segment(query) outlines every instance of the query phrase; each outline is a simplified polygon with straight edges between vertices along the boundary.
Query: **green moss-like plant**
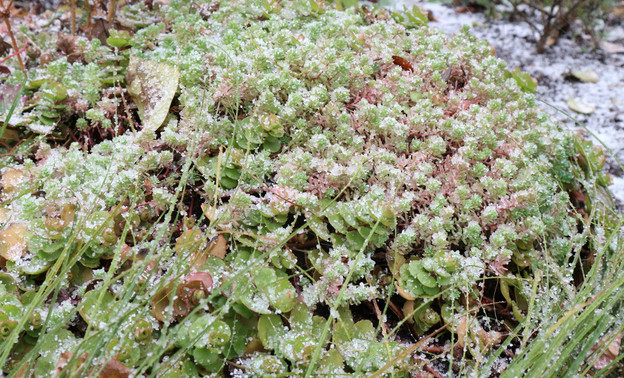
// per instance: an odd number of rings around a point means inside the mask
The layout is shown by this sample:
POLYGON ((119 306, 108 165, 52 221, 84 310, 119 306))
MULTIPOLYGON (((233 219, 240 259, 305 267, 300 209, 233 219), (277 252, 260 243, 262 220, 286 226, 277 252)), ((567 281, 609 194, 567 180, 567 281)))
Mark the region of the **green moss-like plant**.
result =
MULTIPOLYGON (((406 376, 425 368, 447 373, 432 360, 444 360, 449 371, 490 375, 480 367, 507 364, 501 350, 526 347, 537 321, 571 308, 587 270, 608 277, 600 262, 622 252, 616 218, 609 210, 603 152, 554 123, 538 109, 534 95, 505 70, 505 64, 465 29, 450 39, 415 19, 404 25, 383 10, 338 9, 318 1, 225 1, 210 3, 176 0, 147 9, 135 3, 117 10, 126 31, 113 33, 106 46, 82 36, 73 42, 76 61, 58 51, 45 66, 32 69, 18 121, 10 124, 29 139, 2 160, 0 251, 2 272, 0 314, 0 363, 5 372, 65 370, 68 375, 116 370, 140 375, 189 376, 243 372, 249 375, 379 373, 406 376), (157 86, 168 78, 136 75, 152 66, 176 74, 177 91, 172 102, 157 86), (148 109, 159 109, 158 121, 142 129, 148 109), (43 122, 49 127, 32 138, 34 122, 43 122), (63 340, 52 353, 49 342, 63 340), (129 56, 134 57, 131 72, 126 72, 129 56)), ((5 81, 12 86, 22 79, 17 72, 5 81)))

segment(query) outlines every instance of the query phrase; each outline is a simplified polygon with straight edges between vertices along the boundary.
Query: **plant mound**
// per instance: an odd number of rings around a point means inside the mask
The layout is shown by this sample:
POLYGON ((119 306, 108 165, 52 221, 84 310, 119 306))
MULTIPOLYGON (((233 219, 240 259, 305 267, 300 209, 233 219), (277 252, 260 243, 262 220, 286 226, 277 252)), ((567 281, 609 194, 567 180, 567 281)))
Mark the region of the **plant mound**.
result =
MULTIPOLYGON (((538 323, 568 305, 595 251, 604 247, 604 218, 586 221, 601 203, 589 193, 608 183, 599 171, 605 159, 599 150, 550 121, 537 107, 523 76, 509 72, 488 46, 464 30, 450 39, 410 18, 375 9, 338 9, 313 1, 199 3, 175 0, 167 4, 129 4, 118 11, 119 21, 101 38, 50 33, 30 36, 48 56, 31 55, 28 78, 16 70, 3 81, 17 98, 8 125, 2 173, 0 319, 3 371, 34 371, 34 375, 105 373, 189 377, 228 371, 256 376, 279 374, 415 373, 424 370, 465 374, 484 365, 502 370, 538 323)), ((13 96, 0 107, 7 117, 13 96)))

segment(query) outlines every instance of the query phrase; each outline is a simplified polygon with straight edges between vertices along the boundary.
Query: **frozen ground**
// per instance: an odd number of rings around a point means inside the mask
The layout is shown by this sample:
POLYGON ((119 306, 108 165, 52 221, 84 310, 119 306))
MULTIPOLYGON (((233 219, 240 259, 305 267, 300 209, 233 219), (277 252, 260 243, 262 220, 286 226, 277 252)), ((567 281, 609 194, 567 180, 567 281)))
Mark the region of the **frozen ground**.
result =
MULTIPOLYGON (((538 80, 538 98, 543 101, 569 114, 581 123, 624 163, 624 53, 610 54, 601 49, 590 51, 589 44, 577 42, 565 36, 541 55, 535 52, 536 35, 525 22, 489 21, 482 13, 457 13, 453 8, 436 3, 412 0, 380 0, 378 5, 402 9, 404 4, 418 6, 422 9, 431 11, 437 21, 431 22, 430 27, 439 28, 449 35, 455 33, 464 25, 470 25, 472 32, 480 38, 486 40, 495 48, 497 56, 507 62, 510 68, 518 67, 538 80), (599 80, 595 83, 574 82, 566 78, 568 72, 577 70, 585 71, 592 70, 598 74, 599 80), (595 107, 595 111, 588 115, 579 114, 572 111, 567 104, 569 98, 595 107)), ((613 157, 608 159, 607 170, 613 177, 613 184, 610 188, 613 192, 620 209, 624 208, 624 173, 613 157)), ((624 28, 621 24, 607 29, 606 42, 624 44, 624 28)), ((542 105, 545 111, 574 130, 581 128, 570 118, 546 105, 542 105)))

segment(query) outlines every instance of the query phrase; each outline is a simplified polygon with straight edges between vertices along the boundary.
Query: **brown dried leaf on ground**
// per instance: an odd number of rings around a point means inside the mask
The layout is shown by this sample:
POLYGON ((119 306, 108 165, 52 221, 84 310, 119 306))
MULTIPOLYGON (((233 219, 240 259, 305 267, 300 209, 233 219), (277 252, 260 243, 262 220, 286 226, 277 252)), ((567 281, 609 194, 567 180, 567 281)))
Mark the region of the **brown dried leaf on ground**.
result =
POLYGON ((104 46, 106 44, 106 40, 111 34, 107 31, 115 26, 112 23, 103 18, 95 18, 90 25, 81 27, 86 36, 90 39, 94 39, 95 38, 99 39, 104 46))
MULTIPOLYGON (((619 333, 615 338, 611 340, 609 345, 605 351, 602 354, 593 364, 594 368, 598 369, 602 369, 606 367, 618 357, 619 353, 620 346, 622 338, 622 333, 619 333)), ((612 335, 606 335, 590 350, 593 352, 597 350, 601 350, 604 348, 604 344, 611 339, 612 335)))
POLYGON ((223 236, 219 235, 216 239, 211 242, 208 248, 208 253, 212 255, 221 259, 224 259, 227 253, 227 249, 228 247, 227 242, 223 236))
POLYGON ((0 37, 0 56, 2 56, 6 54, 10 51, 12 47, 11 44, 10 44, 6 42, 2 39, 0 37))
POLYGON ((99 378, 125 378, 130 377, 133 371, 123 364, 114 356, 102 369, 99 373, 99 378))
POLYGON ((69 63, 73 63, 82 61, 85 55, 76 51, 76 41, 78 37, 67 34, 60 32, 58 36, 57 42, 57 46, 59 50, 65 54, 69 63))
POLYGON ((395 64, 400 66, 403 70, 408 71, 414 71, 414 69, 412 65, 407 59, 397 56, 392 56, 393 62, 395 64))

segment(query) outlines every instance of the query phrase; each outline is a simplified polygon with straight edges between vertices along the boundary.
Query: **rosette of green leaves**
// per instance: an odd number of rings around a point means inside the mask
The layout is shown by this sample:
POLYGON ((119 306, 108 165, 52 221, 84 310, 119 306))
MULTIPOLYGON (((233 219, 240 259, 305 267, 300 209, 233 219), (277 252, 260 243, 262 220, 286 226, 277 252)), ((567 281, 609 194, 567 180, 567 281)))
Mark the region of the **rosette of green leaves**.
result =
POLYGON ((26 85, 26 89, 37 93, 28 105, 35 109, 29 115, 28 122, 24 122, 31 130, 41 133, 46 133, 52 130, 63 113, 70 108, 61 102, 67 98, 68 88, 64 84, 49 78, 43 79, 36 79, 29 81, 26 85))
POLYGON ((0 298, 0 340, 6 340, 16 327, 17 327, 23 311, 21 303, 18 298, 5 292, 0 298))
POLYGON ((346 246, 352 251, 356 252, 365 247, 371 246, 375 248, 381 247, 388 239, 392 230, 396 224, 396 215, 393 209, 384 205, 382 200, 373 194, 368 194, 360 199, 348 202, 334 202, 330 200, 324 200, 320 201, 323 216, 336 232, 330 233, 326 225, 319 217, 311 216, 308 225, 322 239, 331 240, 334 246, 346 246))
MULTIPOLYGON (((14 278, 9 274, 3 272, 0 276, 0 343, 7 339, 19 324, 27 307, 35 296, 35 292, 27 292, 19 296, 20 292, 14 278)), ((20 335, 18 341, 12 348, 13 362, 21 361, 21 356, 28 352, 28 346, 36 344, 42 328, 45 311, 41 308, 35 308, 23 328, 19 330, 20 335)))
MULTIPOLYGON (((149 307, 139 307, 129 311, 125 301, 104 288, 97 288, 87 292, 82 296, 82 300, 78 307, 78 311, 83 320, 89 325, 88 331, 85 337, 87 339, 93 335, 111 332, 111 327, 115 327, 107 340, 105 344, 99 344, 91 346, 87 343, 84 349, 100 349, 105 345, 107 355, 116 358, 125 365, 132 366, 137 364, 142 359, 151 354, 154 346, 153 340, 159 338, 159 324, 156 318, 149 311, 149 307)), ((97 338, 90 339, 96 342, 97 338)))
POLYGON ((326 319, 312 314, 309 308, 303 303, 297 303, 293 308, 288 317, 288 325, 284 324, 281 315, 262 315, 258 322, 258 336, 266 350, 273 350, 275 354, 272 364, 267 368, 267 363, 263 363, 264 374, 276 373, 277 367, 285 360, 292 362, 291 372, 296 372, 308 366, 316 347, 323 348, 320 363, 317 367, 320 371, 337 371, 342 372, 343 363, 342 358, 335 349, 326 351, 324 345, 318 346, 326 319))
MULTIPOLYGON (((37 339, 41 333, 45 315, 45 309, 41 307, 36 307, 32 312, 25 327, 25 332, 23 336, 23 339, 26 343, 34 345, 37 339)), ((20 300, 23 308, 25 308, 30 305, 36 294, 34 291, 29 291, 21 294, 20 300)), ((51 317, 49 324, 53 323, 55 319, 51 317)))
POLYGON ((429 329, 440 322, 441 318, 437 311, 431 308, 432 301, 427 302, 420 300, 414 301, 407 301, 404 306, 403 311, 404 313, 409 314, 409 321, 412 322, 414 331, 421 336, 429 329))
POLYGON ((75 206, 67 204, 63 208, 59 217, 45 217, 36 219, 32 221, 28 231, 25 235, 25 239, 27 240, 28 250, 32 255, 31 259, 27 261, 22 261, 14 266, 19 273, 30 275, 37 275, 46 271, 61 255, 64 250, 76 247, 77 243, 70 243, 73 232, 72 226, 75 212, 75 206))
POLYGON ((213 281, 212 277, 209 273, 200 271, 188 273, 180 282, 173 281, 163 286, 161 290, 153 297, 151 306, 153 315, 160 321, 166 323, 170 322, 173 315, 177 318, 180 319, 186 316, 203 303, 213 289, 213 281))
POLYGON ((250 360, 250 365, 251 369, 256 376, 269 376, 276 375, 280 373, 287 373, 287 366, 284 360, 274 355, 266 353, 255 353, 250 360))
POLYGON ((251 334, 255 319, 247 319, 231 311, 222 318, 206 313, 195 313, 190 315, 175 328, 176 339, 175 344, 177 348, 183 348, 201 372, 208 373, 216 373, 221 371, 225 363, 224 361, 235 359, 243 354, 247 345, 247 339, 251 334))
POLYGON ((86 267, 95 268, 99 266, 101 258, 111 258, 115 246, 119 239, 114 230, 114 218, 108 211, 97 211, 89 216, 82 231, 82 240, 86 247, 79 262, 86 267))
POLYGON ((268 115, 252 116, 237 122, 237 131, 234 137, 234 147, 238 148, 244 151, 252 151, 258 149, 263 149, 275 154, 280 151, 283 143, 284 129, 280 122, 279 118, 274 114, 268 115))
POLYGON ((357 372, 370 372, 380 369, 387 361, 391 360, 399 353, 401 348, 397 342, 393 341, 384 342, 377 339, 377 331, 370 320, 362 320, 354 322, 352 312, 347 308, 341 308, 339 311, 339 316, 333 326, 332 341, 346 365, 357 372))
MULTIPOLYGON (((214 180, 218 177, 219 187, 226 189, 232 189, 238 186, 240 178, 243 174, 242 164, 247 154, 264 151, 270 155, 279 152, 286 140, 284 136, 284 129, 277 116, 272 114, 264 116, 254 116, 236 121, 233 133, 230 138, 227 151, 219 156, 206 156, 199 160, 197 168, 205 179, 214 180)), ((251 181, 259 178, 250 177, 251 181)))
POLYGON ((197 164, 197 168, 206 180, 216 180, 219 174, 218 183, 221 188, 226 189, 232 189, 237 186, 241 175, 241 166, 239 161, 244 155, 244 151, 237 149, 228 149, 225 153, 219 156, 207 156, 200 159, 197 164))
POLYGON ((439 251, 433 256, 411 261, 401 266, 399 270, 399 285, 406 293, 415 298, 436 296, 444 286, 448 286, 452 281, 452 275, 460 266, 460 258, 459 254, 439 251))
POLYGON ((252 235, 266 235, 284 226, 288 219, 289 210, 282 210, 271 207, 265 203, 251 208, 246 212, 245 217, 241 221, 242 228, 249 231, 251 235, 239 234, 234 234, 233 236, 235 240, 248 247, 257 247, 263 240, 252 235))
POLYGON ((233 294, 235 299, 250 310, 259 314, 286 313, 292 310, 295 305, 297 293, 293 285, 290 283, 288 274, 279 269, 267 266, 257 266, 249 273, 243 273, 235 277, 233 281, 233 294))

